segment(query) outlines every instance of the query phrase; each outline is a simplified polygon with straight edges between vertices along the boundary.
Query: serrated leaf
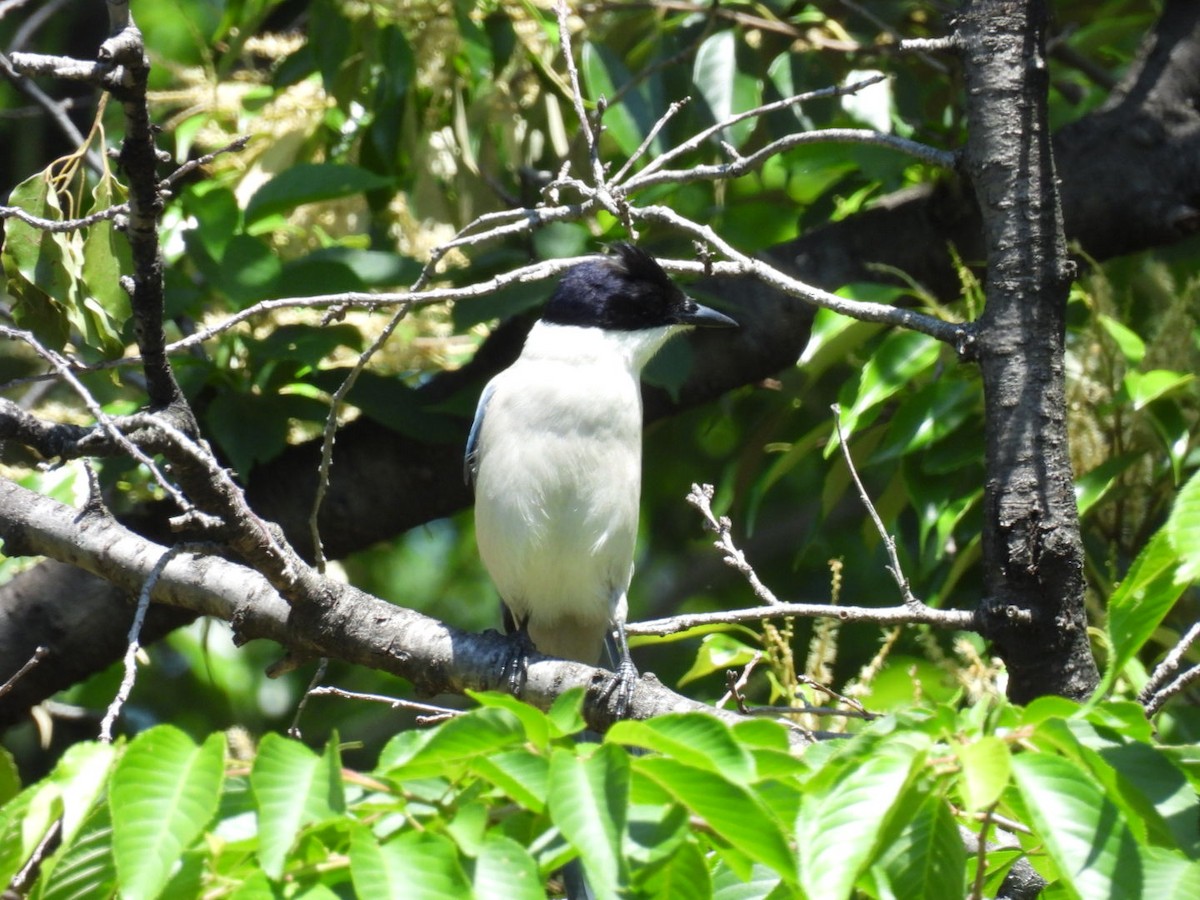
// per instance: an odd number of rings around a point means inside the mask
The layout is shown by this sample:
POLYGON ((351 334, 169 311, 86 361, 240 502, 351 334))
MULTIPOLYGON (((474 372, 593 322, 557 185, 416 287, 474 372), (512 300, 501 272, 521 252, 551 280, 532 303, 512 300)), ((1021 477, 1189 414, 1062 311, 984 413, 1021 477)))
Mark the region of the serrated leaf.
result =
POLYGON ((735 848, 749 860, 768 865, 790 882, 795 882, 795 860, 783 830, 766 805, 749 789, 708 770, 686 765, 676 760, 661 757, 635 759, 636 770, 658 785, 689 811, 704 820, 715 834, 735 848))
POLYGON ((53 858, 48 869, 44 866, 35 900, 87 900, 98 897, 115 896, 117 876, 112 850, 112 831, 110 809, 102 804, 94 809, 79 829, 75 838, 65 850, 53 858))
POLYGON ((1082 900, 1097 898, 1132 898, 1142 896, 1142 874, 1137 844, 1116 807, 1098 788, 1091 773, 1061 757, 1039 753, 1027 753, 1013 758, 1013 775, 1024 802, 1030 822, 1054 863, 1069 894, 1082 900))
POLYGON ((567 840, 579 853, 591 885, 600 896, 615 896, 628 881, 628 866, 622 847, 629 797, 629 760, 624 751, 614 745, 600 745, 590 757, 584 758, 562 749, 555 750, 550 761, 548 808, 552 819, 567 840))
POLYGON ((1011 755, 1008 745, 995 736, 985 736, 966 745, 956 745, 954 749, 962 767, 961 778, 959 786, 965 807, 972 812, 981 811, 996 802, 1008 784, 1011 773, 1011 755))
POLYGON ((712 879, 704 855, 694 843, 686 842, 681 844, 665 863, 654 868, 649 876, 641 880, 639 886, 642 896, 665 898, 673 900, 710 900, 714 897, 712 879))
POLYGON ((662 715, 646 721, 632 720, 619 721, 610 728, 605 737, 606 741, 646 748, 694 766, 710 769, 738 782, 748 782, 756 779, 752 755, 734 739, 729 726, 712 716, 696 713, 662 715))
POLYGON ((523 750, 514 750, 504 753, 476 756, 471 762, 471 770, 502 791, 517 803, 535 813, 541 813, 545 807, 549 778, 549 762, 545 757, 523 750))
POLYGON ((268 216, 285 212, 305 204, 341 198, 392 186, 392 180, 356 166, 330 163, 296 165, 280 173, 265 184, 252 196, 244 212, 247 226, 268 216))
MULTIPOLYGON (((28 329, 53 349, 61 349, 69 335, 68 307, 75 301, 72 295, 74 284, 68 272, 61 235, 35 228, 15 218, 5 220, 3 245, 0 256, 7 282, 6 289, 13 300, 12 311, 14 320, 20 327, 28 329)), ((8 204, 41 218, 61 219, 57 200, 44 173, 39 173, 23 181, 11 192, 8 204)))
POLYGON ((225 741, 223 733, 213 733, 199 747, 182 731, 170 725, 159 725, 135 737, 118 763, 112 777, 109 799, 113 825, 113 850, 123 898, 155 898, 170 879, 171 871, 186 849, 198 838, 217 809, 223 775, 225 741))
POLYGON ((1166 525, 1166 531, 1169 543, 1180 561, 1176 577, 1177 583, 1190 582, 1200 578, 1200 473, 1195 473, 1178 493, 1166 525))
POLYGON ((453 843, 443 836, 427 832, 407 831, 381 845, 367 827, 357 826, 352 831, 350 851, 350 869, 356 896, 364 898, 404 898, 408 900, 442 900, 470 896, 470 886, 453 843))
POLYGON ((1107 628, 1112 652, 1100 693, 1109 690, 1125 666, 1149 639, 1182 593, 1185 584, 1179 583, 1176 577, 1179 560, 1165 528, 1159 530, 1144 547, 1109 600, 1107 628))
POLYGON ((482 708, 454 718, 440 725, 427 740, 420 744, 412 755, 387 772, 393 777, 414 778, 430 775, 450 774, 457 767, 471 762, 477 758, 497 753, 524 742, 525 732, 520 720, 509 710, 497 708, 482 708))
POLYGON ((800 881, 810 896, 834 900, 849 897, 855 882, 876 853, 876 845, 892 813, 904 795, 919 758, 911 747, 892 745, 868 757, 846 764, 840 777, 823 791, 805 796, 797 826, 797 841, 800 851, 800 881))
MULTIPOLYGON (((483 707, 506 710, 519 721, 524 729, 525 739, 535 747, 543 748, 547 746, 552 735, 552 723, 546 713, 510 695, 497 692, 483 692, 467 691, 468 695, 483 707)), ((554 734, 556 738, 562 734, 554 734)))
POLYGON ((964 896, 966 852, 955 818, 944 800, 937 793, 925 795, 905 827, 883 852, 879 864, 887 874, 888 881, 897 898, 958 898, 964 896))
POLYGON ((258 855, 264 870, 273 880, 282 877, 287 856, 301 830, 306 826, 340 815, 345 809, 344 788, 336 739, 332 739, 320 757, 300 742, 269 732, 262 738, 249 778, 258 813, 258 855))
POLYGON ((476 860, 473 882, 475 897, 479 900, 541 900, 545 895, 537 864, 524 847, 512 839, 497 833, 491 833, 487 837, 476 860))
POLYGON ((712 900, 764 900, 776 896, 775 892, 783 887, 780 876, 767 866, 755 864, 747 875, 739 875, 723 860, 718 860, 713 869, 712 879, 713 887, 712 900))

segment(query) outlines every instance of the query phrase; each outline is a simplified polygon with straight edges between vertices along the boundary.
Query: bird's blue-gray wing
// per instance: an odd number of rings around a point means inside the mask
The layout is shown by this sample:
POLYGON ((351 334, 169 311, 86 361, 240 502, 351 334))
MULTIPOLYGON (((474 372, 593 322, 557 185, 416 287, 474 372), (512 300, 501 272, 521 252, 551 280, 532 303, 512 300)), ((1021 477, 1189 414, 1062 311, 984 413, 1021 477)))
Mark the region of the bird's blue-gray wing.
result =
POLYGON ((489 382, 481 395, 468 439, 464 459, 464 482, 473 488, 478 471, 479 464, 478 453, 479 449, 478 444, 486 409, 494 391, 494 382, 489 382))

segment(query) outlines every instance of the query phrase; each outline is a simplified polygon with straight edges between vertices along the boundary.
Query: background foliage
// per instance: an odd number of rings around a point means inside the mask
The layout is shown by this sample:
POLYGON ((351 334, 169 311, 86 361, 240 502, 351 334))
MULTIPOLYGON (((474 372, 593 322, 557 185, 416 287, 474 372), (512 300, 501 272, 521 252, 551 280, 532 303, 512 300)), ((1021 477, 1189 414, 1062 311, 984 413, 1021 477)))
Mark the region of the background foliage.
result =
MULTIPOLYGON (((805 719, 807 726, 856 735, 789 757, 783 728, 761 721, 734 729, 697 717, 618 725, 598 747, 569 741, 581 725, 569 697, 547 715, 495 696, 435 729, 410 730, 411 716, 363 703, 314 697, 300 722, 312 749, 277 735, 292 719, 309 673, 267 680, 276 647, 232 648, 222 625, 196 624, 155 645, 125 714, 128 745, 79 744, 59 758, 38 741, 71 742, 65 727, 13 729, 0 769, 0 879, 8 883, 60 815, 63 841, 34 892, 55 897, 82 883, 98 893, 197 895, 391 895, 418 882, 432 896, 541 896, 543 879, 578 852, 601 894, 629 896, 957 896, 975 884, 990 897, 1015 856, 1026 852, 1058 896, 1200 895, 1195 799, 1200 721, 1193 705, 1170 706, 1150 729, 1132 698, 1153 661, 1196 619, 1194 519, 1197 463, 1197 245, 1193 242, 1085 268, 1070 298, 1071 437, 1097 637, 1115 699, 1085 709, 1050 698, 1021 711, 1002 701, 1003 676, 976 637, 790 622, 776 631, 740 628, 634 650, 643 667, 702 700, 724 693, 724 671, 766 653, 745 691, 754 702, 788 703, 802 675, 837 687, 883 719, 805 719), (977 869, 957 833, 991 814, 1023 825, 977 869), (621 743, 660 752, 629 758, 621 743)), ((553 16, 536 3, 180 3, 134 9, 152 55, 161 144, 178 162, 251 133, 251 143, 178 187, 163 216, 169 326, 178 338, 269 298, 409 285, 430 251, 478 214, 536 201, 539 187, 582 147, 565 85, 553 16)), ((839 403, 855 459, 919 595, 933 606, 969 605, 979 593, 982 408, 977 374, 930 338, 819 313, 810 345, 794 370, 653 426, 646 435, 645 505, 631 618, 746 606, 750 593, 711 549, 684 497, 691 482, 712 481, 761 577, 787 599, 884 605, 894 594, 880 540, 866 520, 834 443, 831 404, 839 403)), ((602 155, 622 164, 673 99, 693 98, 654 141, 661 148, 755 104, 884 69, 893 79, 855 104, 821 100, 729 129, 724 139, 743 151, 800 128, 869 124, 946 148, 963 142, 960 83, 925 56, 890 53, 879 35, 936 36, 946 29, 934 5, 887 2, 862 15, 839 4, 722 4, 729 17, 629 3, 593 9, 576 39, 587 97, 610 100, 602 155)), ((244 475, 322 428, 332 392, 387 319, 355 312, 334 323, 292 309, 225 331, 174 363, 208 438, 231 468, 244 475)), ((758 173, 726 184, 666 184, 654 200, 712 226, 744 251, 763 249, 939 174, 881 148, 818 144, 788 150, 758 173)), ((9 220, 2 263, 14 322, 85 362, 118 357, 130 341, 127 310, 111 276, 123 242, 106 224, 72 235, 45 235, 9 220)), ((412 391, 435 373, 464 363, 497 320, 534 309, 549 288, 543 283, 410 314, 350 395, 347 412, 459 452, 453 420, 471 414, 478 384, 429 406, 412 391)), ((337 563, 363 589, 470 629, 495 626, 494 594, 476 559, 468 514, 420 528, 337 563)), ((13 205, 83 214, 120 194, 115 178, 93 175, 50 131, 34 131, 0 150, 0 177, 13 205)), ((1056 3, 1056 40, 1114 77, 1124 69, 1157 11, 1150 2, 1056 3)), ((443 279, 466 284, 527 260, 585 253, 625 232, 605 215, 447 257, 443 279)), ((898 272, 842 289, 853 297, 915 304, 966 320, 982 307, 977 260, 960 259, 961 297, 948 305, 898 272)), ((1052 119, 1065 123, 1098 106, 1109 87, 1083 69, 1052 62, 1052 119)), ((143 470, 111 459, 98 469, 115 512, 156 495, 143 470)), ((134 368, 88 374, 86 384, 111 413, 135 409, 143 396, 134 368)), ((35 49, 93 55, 83 8, 44 24, 35 49)), ((80 466, 39 472, 17 457, 5 474, 58 497, 77 498, 86 487, 80 466)), ((13 388, 61 420, 86 420, 67 390, 34 381, 13 388)), ((404 695, 395 679, 334 664, 325 680, 348 690, 404 695)), ((104 709, 121 674, 115 669, 59 698, 82 711, 104 709)), ((12 343, 0 355, 0 377, 10 382, 38 371, 33 359, 12 343)), ((691 362, 681 349, 659 359, 647 380, 671 387, 691 362)), ((100 114, 91 150, 120 140, 120 116, 113 107, 100 114)), ((656 252, 687 254, 677 236, 646 234, 656 252)), ((704 145, 688 162, 722 159, 720 146, 704 145)), ((0 105, 11 110, 24 102, 4 85, 0 105)))

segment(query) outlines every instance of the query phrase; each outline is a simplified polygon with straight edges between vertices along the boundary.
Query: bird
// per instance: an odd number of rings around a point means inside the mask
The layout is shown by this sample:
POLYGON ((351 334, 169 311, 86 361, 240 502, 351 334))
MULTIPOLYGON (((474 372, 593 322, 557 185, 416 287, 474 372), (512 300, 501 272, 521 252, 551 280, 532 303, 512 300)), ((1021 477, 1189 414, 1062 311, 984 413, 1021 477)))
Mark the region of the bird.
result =
POLYGON ((542 654, 597 666, 607 646, 618 687, 618 716, 627 708, 637 678, 624 633, 639 517, 643 420, 640 381, 642 369, 671 337, 694 327, 735 328, 737 321, 688 297, 649 253, 631 243, 617 242, 604 254, 567 269, 528 335, 517 361, 491 379, 480 396, 465 453, 465 478, 475 491, 474 520, 479 554, 501 597, 505 629, 520 641, 506 667, 513 692, 520 695, 530 645, 542 654))

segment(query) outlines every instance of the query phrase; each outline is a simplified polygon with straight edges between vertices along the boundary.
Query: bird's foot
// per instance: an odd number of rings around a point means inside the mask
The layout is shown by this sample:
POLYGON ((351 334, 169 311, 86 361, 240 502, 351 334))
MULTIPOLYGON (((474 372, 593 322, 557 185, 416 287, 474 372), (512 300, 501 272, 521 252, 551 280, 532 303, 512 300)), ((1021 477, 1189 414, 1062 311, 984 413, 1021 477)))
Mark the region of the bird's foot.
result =
POLYGON ((615 670, 601 689, 599 697, 602 703, 606 703, 612 698, 614 703, 613 715, 615 720, 625 719, 632 705, 633 695, 639 680, 639 674, 631 658, 626 654, 620 660, 615 670))

